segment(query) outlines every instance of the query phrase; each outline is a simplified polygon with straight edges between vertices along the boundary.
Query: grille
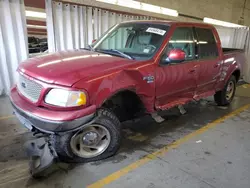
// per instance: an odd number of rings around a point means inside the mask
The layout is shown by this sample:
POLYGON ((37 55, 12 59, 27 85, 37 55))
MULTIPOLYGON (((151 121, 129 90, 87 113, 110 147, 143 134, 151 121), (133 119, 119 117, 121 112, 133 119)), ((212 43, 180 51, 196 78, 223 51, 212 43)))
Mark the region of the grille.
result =
POLYGON ((37 102, 38 100, 43 87, 38 83, 32 80, 31 80, 20 74, 19 75, 19 79, 17 85, 17 87, 20 93, 27 98, 33 102, 37 102))

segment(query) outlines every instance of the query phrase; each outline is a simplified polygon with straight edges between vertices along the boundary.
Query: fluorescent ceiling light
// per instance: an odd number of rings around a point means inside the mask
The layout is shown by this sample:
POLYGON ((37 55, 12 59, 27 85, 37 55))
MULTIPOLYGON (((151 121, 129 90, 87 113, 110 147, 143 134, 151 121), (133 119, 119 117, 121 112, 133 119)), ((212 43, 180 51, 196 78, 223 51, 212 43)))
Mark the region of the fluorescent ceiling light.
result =
POLYGON ((247 27, 245 26, 236 24, 228 22, 223 21, 210 18, 205 17, 203 20, 203 22, 216 25, 227 27, 247 27))
POLYGON ((205 41, 200 41, 197 43, 202 44, 207 44, 209 42, 205 41))
POLYGON ((115 4, 117 3, 117 0, 97 0, 97 1, 106 3, 115 4))
POLYGON ((136 9, 140 9, 141 7, 141 3, 136 1, 130 0, 125 1, 123 0, 118 0, 117 3, 117 5, 127 7, 136 9))
POLYGON ((177 17, 178 16, 178 12, 175 10, 162 7, 161 8, 161 13, 167 15, 173 16, 177 17))
POLYGON ((141 9, 147 11, 158 13, 161 13, 161 7, 150 4, 145 3, 141 3, 141 9))
POLYGON ((170 40, 169 43, 194 43, 194 41, 190 40, 170 40))
POLYGON ((45 19, 46 17, 46 13, 42 12, 39 12, 26 10, 25 12, 27 17, 43 18, 45 19))
POLYGON ((48 27, 40 25, 35 25, 27 24, 27 27, 30 28, 44 29, 46 29, 48 27))
POLYGON ((158 6, 146 3, 142 3, 137 1, 131 0, 95 0, 101 2, 108 3, 120 6, 131 8, 137 9, 145 11, 153 12, 155 13, 162 14, 166 15, 173 16, 177 17, 178 16, 178 12, 176 10, 170 9, 163 7, 158 6))

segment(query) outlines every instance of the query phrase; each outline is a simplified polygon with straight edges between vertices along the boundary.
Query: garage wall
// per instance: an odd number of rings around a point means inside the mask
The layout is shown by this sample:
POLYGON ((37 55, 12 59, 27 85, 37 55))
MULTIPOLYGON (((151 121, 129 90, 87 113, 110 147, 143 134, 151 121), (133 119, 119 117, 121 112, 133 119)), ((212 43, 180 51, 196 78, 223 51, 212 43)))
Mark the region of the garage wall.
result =
POLYGON ((250 41, 249 43, 250 39, 250 30, 248 30, 247 40, 248 42, 246 44, 245 48, 246 54, 245 52, 247 62, 245 63, 243 68, 244 74, 244 81, 248 82, 249 84, 250 82, 250 41))
POLYGON ((23 0, 0 0, 0 59, 0 95, 9 93, 10 89, 17 80, 17 75, 16 71, 18 64, 24 60, 28 58, 27 41, 27 32, 25 14, 25 10, 23 0))
MULTIPOLYGON (((110 10, 111 9, 118 12, 123 13, 127 13, 140 15, 144 15, 158 18, 159 19, 171 20, 184 21, 200 22, 202 20, 198 20, 186 17, 176 17, 164 15, 146 11, 135 9, 124 7, 119 6, 111 4, 100 2, 93 0, 61 0, 64 2, 70 2, 70 3, 86 5, 95 7, 99 7, 101 8, 110 10)), ((169 8, 168 6, 167 8, 169 8)))
MULTIPOLYGON (((226 21, 230 21, 228 15, 231 15, 233 8, 235 8, 235 3, 239 8, 238 13, 240 16, 242 13, 244 2, 245 0, 239 0, 239 3, 236 3, 235 0, 229 0, 228 2, 225 0, 216 1, 212 0, 199 0, 201 1, 193 0, 186 1, 180 0, 142 0, 137 0, 139 1, 156 5, 169 8, 175 9, 179 12, 180 16, 176 17, 168 16, 145 11, 128 8, 102 2, 90 0, 64 0, 65 4, 72 3, 76 5, 87 5, 95 7, 99 7, 105 9, 117 11, 112 17, 119 17, 119 15, 128 13, 132 14, 146 15, 151 16, 158 19, 162 19, 184 21, 200 22, 204 21, 200 18, 206 17, 210 17, 226 21), (223 19, 227 17, 228 19, 223 19)), ((223 47, 244 49, 246 38, 247 28, 228 28, 224 27, 216 26, 222 42, 223 47)), ((93 38, 93 35, 86 35, 86 39, 88 39, 88 44, 90 44, 93 38)), ((58 22, 57 20, 61 20, 64 18, 59 15, 55 20, 54 18, 54 23, 58 22)), ((54 36, 60 37, 58 34, 62 35, 62 38, 65 39, 64 34, 61 30, 59 33, 54 36)), ((250 0, 246 0, 246 6, 248 6, 248 2, 250 0)), ((93 28, 97 27, 100 24, 96 24, 93 28)), ((55 29, 60 28, 59 24, 55 29)), ((131 19, 136 19, 133 15, 131 19)), ((94 21, 94 23, 99 23, 98 21, 94 21)), ((117 20, 123 21, 121 18, 117 20)), ((110 26, 108 23, 104 25, 110 26)), ((64 49, 60 47, 56 49, 64 49)), ((60 2, 55 3, 60 5, 60 2)), ((243 10, 248 11, 248 8, 243 10)), ((64 28, 65 32, 68 30, 64 28)), ((56 16, 56 10, 54 14, 56 16)), ((92 15, 95 15, 94 11, 92 15)), ((233 14, 234 18, 236 16, 233 14)), ((63 27, 62 25, 60 31, 63 27)), ((110 19, 106 19, 107 21, 110 19)), ((63 21, 60 22, 63 23, 63 21)))
MULTIPOLYGON (((47 24, 48 34, 48 46, 50 52, 65 50, 83 48, 88 46, 88 44, 91 44, 93 40, 98 38, 106 31, 111 27, 118 23, 123 21, 134 20, 151 20, 156 18, 148 16, 140 16, 124 13, 119 13, 98 8, 87 6, 80 6, 82 5, 64 3, 50 0, 46 0, 47 24)), ((109 44, 111 46, 116 46, 116 42, 114 39, 113 43, 109 44)))
MULTIPOLYGON (((225 21, 236 23, 238 23, 242 14, 244 3, 245 0, 138 0, 138 1, 157 5, 170 8, 175 9, 180 13, 189 15, 202 18, 205 17, 209 17, 225 21)), ((250 24, 250 0, 246 0, 244 20, 245 20, 245 23, 248 27, 250 24)))
POLYGON ((231 28, 216 26, 217 31, 219 35, 221 41, 222 47, 227 48, 231 48, 244 49, 247 43, 246 41, 248 41, 247 39, 248 29, 246 28, 231 28))
MULTIPOLYGON (((160 6, 177 10, 181 14, 183 14, 200 18, 209 17, 229 22, 238 23, 242 14, 243 9, 245 0, 136 0, 138 1, 147 3, 160 6)), ((111 5, 106 3, 102 3, 92 0, 64 0, 64 1, 76 3, 85 4, 107 8, 123 11, 134 12, 133 9, 111 5)), ((168 19, 186 21, 198 21, 192 18, 184 17, 176 17, 178 18, 142 11, 137 11, 136 9, 136 13, 145 15, 157 16, 161 18, 168 19)), ((246 0, 244 11, 244 21, 245 21, 244 25, 250 26, 250 0, 246 0)))

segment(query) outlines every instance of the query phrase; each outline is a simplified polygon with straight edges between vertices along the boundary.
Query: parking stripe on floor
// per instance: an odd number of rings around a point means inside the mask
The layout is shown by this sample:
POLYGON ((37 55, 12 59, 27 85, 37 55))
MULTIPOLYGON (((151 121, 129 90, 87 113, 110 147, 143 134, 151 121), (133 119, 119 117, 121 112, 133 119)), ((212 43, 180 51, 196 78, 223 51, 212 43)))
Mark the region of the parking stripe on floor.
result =
POLYGON ((0 120, 9 119, 15 117, 14 115, 10 115, 8 116, 2 116, 1 115, 0 120))
MULTIPOLYGON (((246 89, 250 87, 250 84, 243 84, 243 85, 241 85, 240 87, 242 87, 246 89)), ((239 87, 239 86, 238 86, 239 87)))
POLYGON ((250 108, 250 104, 247 104, 240 108, 208 124, 194 132, 176 141, 169 145, 165 146, 162 148, 153 153, 148 155, 141 159, 136 161, 133 163, 125 167, 94 183, 86 187, 89 188, 100 188, 111 183, 112 182, 119 179, 121 177, 141 166, 151 161, 152 160, 157 158, 165 154, 171 149, 177 148, 180 145, 184 143, 194 137, 201 134, 214 127, 225 120, 230 118, 236 115, 249 108, 250 108))

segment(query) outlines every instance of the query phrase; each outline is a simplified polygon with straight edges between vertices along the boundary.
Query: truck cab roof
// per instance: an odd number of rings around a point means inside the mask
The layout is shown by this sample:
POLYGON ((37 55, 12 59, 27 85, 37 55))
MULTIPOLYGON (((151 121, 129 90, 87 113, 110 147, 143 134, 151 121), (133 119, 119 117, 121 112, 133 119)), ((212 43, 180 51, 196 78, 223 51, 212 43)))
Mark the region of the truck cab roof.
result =
POLYGON ((165 20, 134 20, 130 21, 125 21, 121 23, 151 23, 167 25, 171 26, 174 25, 190 25, 200 27, 209 27, 214 28, 214 26, 210 24, 203 23, 193 22, 183 22, 179 21, 165 20))

